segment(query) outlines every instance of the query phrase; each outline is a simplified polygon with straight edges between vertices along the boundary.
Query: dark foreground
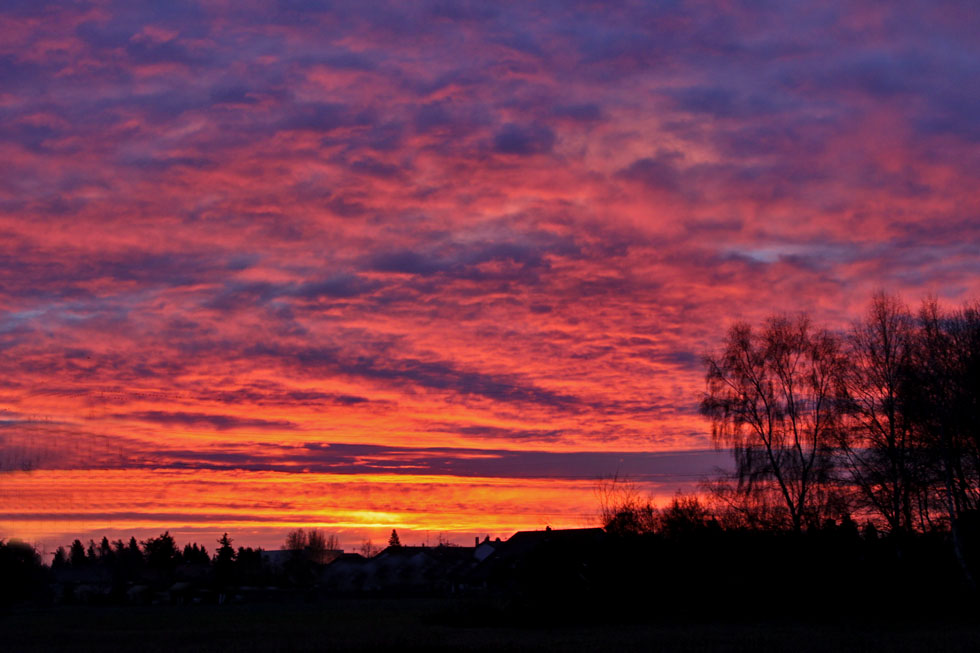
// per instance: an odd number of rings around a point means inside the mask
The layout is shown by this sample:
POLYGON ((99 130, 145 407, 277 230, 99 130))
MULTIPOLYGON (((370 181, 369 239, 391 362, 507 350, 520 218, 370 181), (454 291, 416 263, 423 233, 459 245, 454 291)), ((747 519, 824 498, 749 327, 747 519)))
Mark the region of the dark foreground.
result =
POLYGON ((370 600, 366 599, 307 604, 118 607, 74 606, 16 610, 0 616, 4 651, 104 651, 125 650, 158 651, 480 651, 683 651, 980 651, 980 626, 961 621, 943 622, 860 623, 840 619, 832 623, 781 621, 751 623, 699 620, 676 622, 654 620, 646 624, 608 622, 600 625, 558 624, 544 627, 520 623, 480 625, 479 613, 494 606, 466 605, 440 600, 370 600))

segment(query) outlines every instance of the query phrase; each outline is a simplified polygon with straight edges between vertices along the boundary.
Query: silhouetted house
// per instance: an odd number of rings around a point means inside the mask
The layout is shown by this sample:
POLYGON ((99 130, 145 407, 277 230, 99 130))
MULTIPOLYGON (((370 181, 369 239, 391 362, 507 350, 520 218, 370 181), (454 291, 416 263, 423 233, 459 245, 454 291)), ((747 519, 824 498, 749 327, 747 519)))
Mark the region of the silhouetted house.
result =
POLYGON ((97 603, 109 600, 113 590, 113 576, 104 566, 93 566, 78 568, 62 568, 52 570, 54 595, 58 600, 75 603, 97 603))
POLYGON ((291 559, 295 552, 292 550, 287 549, 285 550, 262 550, 262 562, 270 568, 275 570, 282 569, 286 562, 291 559))
POLYGON ((481 562, 492 554, 502 543, 499 537, 494 541, 490 540, 489 536, 487 536, 481 543, 477 537, 474 553, 474 558, 477 562, 481 562))
POLYGON ((126 599, 126 602, 134 604, 148 604, 151 602, 153 594, 152 588, 148 585, 142 584, 136 584, 127 588, 125 595, 126 599))
POLYGON ((175 575, 177 582, 204 583, 208 580, 211 574, 211 565, 203 563, 184 563, 177 566, 175 571, 175 575))
POLYGON ((460 588, 464 590, 516 593, 548 593, 587 590, 595 580, 596 560, 605 553, 602 548, 608 537, 603 528, 591 528, 554 530, 549 528, 541 531, 521 531, 496 546, 493 552, 460 579, 460 588))
MULTIPOLYGON (((305 555, 302 551, 286 549, 284 550, 278 550, 262 551, 262 558, 263 564, 272 570, 281 570, 292 560, 299 556, 305 555)), ((328 564, 344 555, 343 549, 328 549, 322 553, 324 562, 322 564, 328 564)))
POLYGON ((391 546, 369 559, 344 556, 325 567, 320 574, 321 587, 327 592, 348 593, 364 593, 394 595, 432 595, 452 592, 458 579, 477 563, 474 557, 475 547, 439 546, 435 547, 415 546, 391 546))
POLYGON ((441 546, 433 547, 398 546, 385 549, 371 560, 377 565, 374 580, 380 589, 389 593, 428 594, 440 594, 452 591, 455 579, 470 569, 474 563, 474 547, 441 546))
POLYGON ((182 605, 191 603, 194 597, 196 588, 194 583, 186 581, 179 581, 170 586, 167 592, 168 603, 182 605))
POLYGON ((292 557, 293 553, 290 549, 281 549, 273 551, 262 551, 262 562, 267 565, 270 569, 282 569, 283 565, 292 557))
POLYGON ((344 555, 344 551, 341 549, 327 549, 318 555, 318 564, 329 564, 343 555, 344 555))
POLYGON ((340 555, 336 556, 330 564, 344 563, 347 564, 359 564, 369 559, 359 553, 341 553, 340 555))
POLYGON ((368 574, 369 559, 358 553, 343 553, 325 566, 320 570, 319 579, 321 588, 330 593, 339 593, 344 594, 357 593, 363 590, 368 574))

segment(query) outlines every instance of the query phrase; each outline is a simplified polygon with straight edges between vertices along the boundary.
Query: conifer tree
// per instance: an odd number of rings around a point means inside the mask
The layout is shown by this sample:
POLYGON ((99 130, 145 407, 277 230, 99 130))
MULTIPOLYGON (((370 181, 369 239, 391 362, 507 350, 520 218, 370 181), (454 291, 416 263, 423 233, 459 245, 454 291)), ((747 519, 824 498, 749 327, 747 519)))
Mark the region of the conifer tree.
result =
POLYGON ((232 539, 231 539, 226 532, 218 541, 219 547, 214 558, 215 563, 219 565, 229 565, 235 560, 235 551, 232 545, 232 539))

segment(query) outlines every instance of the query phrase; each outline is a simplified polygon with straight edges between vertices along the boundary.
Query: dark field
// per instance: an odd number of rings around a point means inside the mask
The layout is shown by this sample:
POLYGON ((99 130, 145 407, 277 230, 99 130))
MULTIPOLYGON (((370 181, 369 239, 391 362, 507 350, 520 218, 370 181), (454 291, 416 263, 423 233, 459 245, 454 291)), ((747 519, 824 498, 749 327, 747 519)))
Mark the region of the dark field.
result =
POLYGON ((855 622, 813 623, 778 621, 767 623, 686 622, 674 623, 532 626, 458 626, 479 612, 479 607, 439 601, 390 600, 353 600, 311 604, 277 605, 110 607, 65 607, 17 610, 0 617, 0 651, 107 651, 118 650, 155 651, 481 651, 494 652, 528 650, 557 651, 970 651, 980 650, 980 627, 974 624, 944 623, 859 624, 855 622))

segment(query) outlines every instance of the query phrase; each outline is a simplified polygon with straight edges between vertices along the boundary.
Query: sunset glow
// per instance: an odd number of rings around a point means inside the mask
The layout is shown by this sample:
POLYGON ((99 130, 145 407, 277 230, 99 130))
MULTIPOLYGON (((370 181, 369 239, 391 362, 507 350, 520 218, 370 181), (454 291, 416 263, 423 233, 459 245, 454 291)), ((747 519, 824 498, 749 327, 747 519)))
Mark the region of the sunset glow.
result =
POLYGON ((619 473, 661 499, 689 489, 728 457, 712 448, 709 425, 696 411, 705 386, 702 356, 716 349, 728 324, 778 311, 807 311, 823 325, 846 327, 879 288, 915 302, 931 294, 952 305, 980 295, 980 84, 980 13, 970 3, 589 3, 349 2, 326 10, 311 2, 93 2, 7 2, 0 15, 0 538, 19 537, 51 549, 76 537, 146 537, 169 529, 181 543, 231 533, 238 543, 277 548, 290 528, 313 525, 338 534, 347 549, 398 529, 404 543, 508 535, 518 529, 596 525, 596 479, 619 473))

